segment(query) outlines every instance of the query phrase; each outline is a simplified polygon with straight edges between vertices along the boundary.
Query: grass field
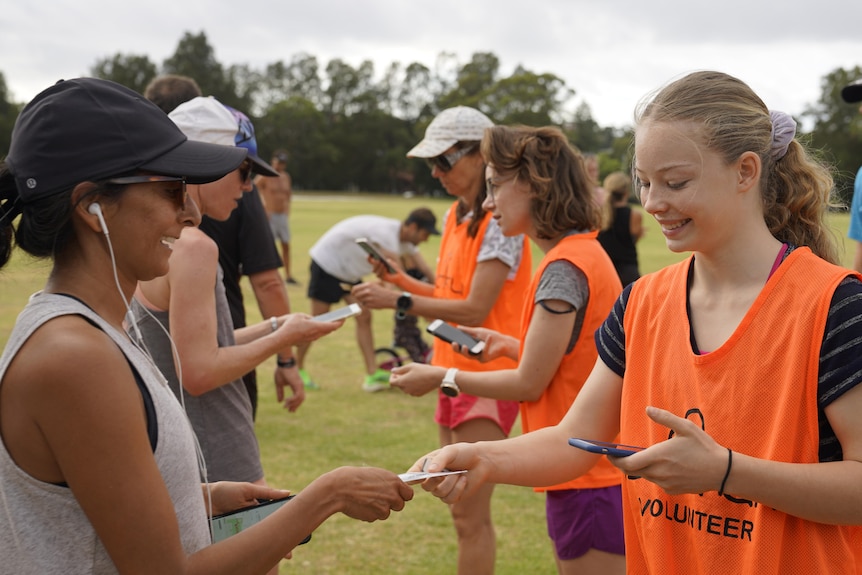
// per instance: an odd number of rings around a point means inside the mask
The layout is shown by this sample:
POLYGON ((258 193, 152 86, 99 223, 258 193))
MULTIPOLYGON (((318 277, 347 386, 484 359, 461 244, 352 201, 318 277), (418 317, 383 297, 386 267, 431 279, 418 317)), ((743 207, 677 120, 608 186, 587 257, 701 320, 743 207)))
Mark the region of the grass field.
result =
MULTIPOLYGON (((299 491, 317 475, 341 465, 374 465, 401 473, 418 457, 437 446, 436 426, 433 422, 435 396, 414 398, 395 391, 367 394, 360 389, 363 372, 350 320, 343 328, 312 346, 307 367, 323 389, 311 392, 298 412, 290 415, 276 404, 272 386, 273 359, 259 368, 260 401, 257 428, 267 480, 273 485, 299 491)), ((364 524, 337 515, 318 529, 310 543, 295 550, 293 560, 281 562, 280 574, 435 574, 455 572, 456 545, 447 507, 416 486, 416 496, 401 513, 393 514, 389 521, 364 524)), ((492 503, 498 540, 497 573, 503 575, 556 573, 544 521, 544 498, 526 488, 498 486, 492 503)), ((441 218, 450 201, 446 200, 341 194, 301 194, 296 197, 291 223, 293 238, 293 275, 306 286, 308 277, 308 250, 317 237, 335 222, 352 215, 371 213, 402 219, 411 209, 425 205, 441 218)), ((41 288, 49 268, 16 251, 11 264, 0 271, 0 346, 4 345, 16 316, 31 293, 41 288)), ((638 246, 642 273, 653 271, 686 256, 669 252, 655 223, 647 216, 648 233, 638 246)), ((378 346, 391 344, 392 312, 375 312, 374 329, 378 346)), ((304 287, 288 288, 294 311, 308 311, 304 287)), ((846 215, 835 215, 832 221, 838 238, 843 238, 848 222, 846 215)), ((420 248, 429 262, 434 262, 438 247, 437 237, 420 248)), ((250 322, 261 319, 246 284, 247 304, 250 322)), ((538 263, 542 255, 534 249, 534 263, 538 263)), ((845 254, 845 264, 849 263, 851 254, 845 254)))

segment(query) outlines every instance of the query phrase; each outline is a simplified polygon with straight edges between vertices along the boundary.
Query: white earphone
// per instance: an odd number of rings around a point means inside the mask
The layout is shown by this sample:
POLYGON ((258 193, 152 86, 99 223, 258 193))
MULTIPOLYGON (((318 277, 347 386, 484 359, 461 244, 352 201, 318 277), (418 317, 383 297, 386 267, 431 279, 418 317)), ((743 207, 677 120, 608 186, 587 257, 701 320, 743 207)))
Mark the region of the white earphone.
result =
POLYGON ((88 213, 97 216, 100 224, 101 230, 106 236, 109 235, 108 229, 105 222, 99 202, 92 202, 88 207, 88 213))

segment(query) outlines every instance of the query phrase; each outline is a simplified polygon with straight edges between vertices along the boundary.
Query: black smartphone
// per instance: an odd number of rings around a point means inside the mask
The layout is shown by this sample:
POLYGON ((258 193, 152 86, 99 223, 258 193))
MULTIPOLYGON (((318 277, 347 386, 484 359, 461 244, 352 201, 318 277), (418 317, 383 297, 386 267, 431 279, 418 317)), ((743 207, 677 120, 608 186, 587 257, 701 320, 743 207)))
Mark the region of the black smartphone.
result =
POLYGON ((389 263, 385 258, 370 242, 367 238, 357 238, 355 241, 361 248, 373 258, 383 263, 390 274, 394 274, 397 270, 392 266, 389 263))
MULTIPOLYGON (((246 507, 212 517, 210 521, 214 543, 221 541, 259 522, 271 514, 295 496, 291 495, 283 499, 267 500, 259 500, 258 505, 246 507)), ((299 543, 305 545, 311 538, 310 534, 299 543)))
POLYGON ((594 453, 619 457, 624 457, 629 456, 646 448, 635 446, 605 442, 576 438, 569 438, 568 443, 572 446, 594 453))
POLYGON ((348 305, 313 317, 312 319, 316 321, 323 321, 321 322, 334 321, 344 319, 357 315, 361 313, 361 308, 356 302, 348 305))
POLYGON ((471 336, 465 332, 451 325, 440 319, 436 319, 429 324, 426 329, 427 332, 449 343, 456 343, 467 348, 470 353, 474 355, 479 355, 483 350, 486 343, 471 336))

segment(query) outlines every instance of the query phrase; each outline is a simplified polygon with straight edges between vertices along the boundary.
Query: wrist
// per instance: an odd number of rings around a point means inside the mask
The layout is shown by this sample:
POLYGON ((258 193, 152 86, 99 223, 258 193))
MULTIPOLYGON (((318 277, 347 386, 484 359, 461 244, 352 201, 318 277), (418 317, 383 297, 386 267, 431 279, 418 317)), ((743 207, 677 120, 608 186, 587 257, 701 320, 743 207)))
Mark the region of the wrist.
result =
POLYGON ((449 368, 446 372, 440 385, 441 392, 449 397, 457 397, 462 392, 455 380, 456 375, 460 370, 456 368, 449 368))
POLYGON ((725 488, 732 469, 732 457, 733 451, 729 448, 727 448, 727 464, 725 472, 718 491, 718 496, 723 496, 725 493, 725 488))
POLYGON ((277 368, 293 368, 297 365, 295 357, 284 358, 280 356, 277 356, 277 368))

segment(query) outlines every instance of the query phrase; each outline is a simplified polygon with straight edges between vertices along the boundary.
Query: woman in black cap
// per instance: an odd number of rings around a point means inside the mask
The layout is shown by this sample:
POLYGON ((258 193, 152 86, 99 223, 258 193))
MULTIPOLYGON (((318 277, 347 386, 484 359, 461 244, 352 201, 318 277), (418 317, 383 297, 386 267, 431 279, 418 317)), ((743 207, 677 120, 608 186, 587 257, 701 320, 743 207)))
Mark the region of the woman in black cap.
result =
POLYGON ((329 516, 339 511, 367 521, 385 518, 412 497, 412 490, 389 471, 343 468, 319 477, 293 500, 258 525, 212 546, 206 516, 254 504, 256 499, 285 497, 284 491, 240 483, 217 483, 201 491, 194 439, 183 411, 145 351, 135 346, 124 328, 131 298, 137 283, 166 273, 172 240, 201 217, 194 203, 188 200, 184 184, 212 182, 237 169, 246 157, 246 149, 189 141, 161 110, 130 90, 104 80, 80 79, 61 82, 39 94, 18 117, 5 165, 0 165, 0 267, 9 260, 13 234, 18 245, 32 255, 54 260, 45 289, 33 296, 17 320, 0 361, 0 553, 3 573, 264 573, 329 516))

